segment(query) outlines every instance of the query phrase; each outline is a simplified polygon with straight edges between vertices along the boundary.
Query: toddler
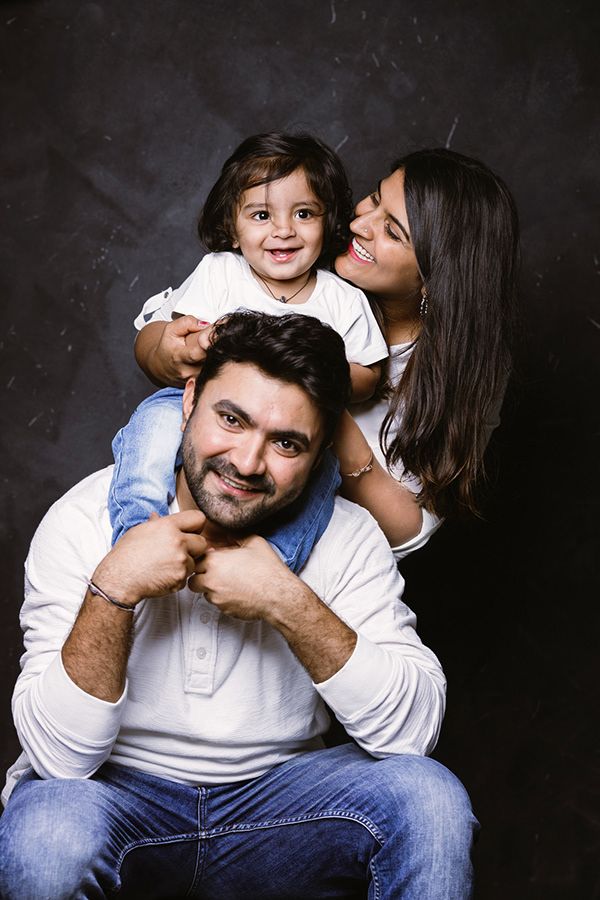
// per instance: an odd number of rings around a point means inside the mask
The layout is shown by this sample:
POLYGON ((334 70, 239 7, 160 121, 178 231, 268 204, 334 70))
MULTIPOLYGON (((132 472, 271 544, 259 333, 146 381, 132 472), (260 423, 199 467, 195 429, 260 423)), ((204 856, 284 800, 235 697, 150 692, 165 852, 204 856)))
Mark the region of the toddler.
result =
MULTIPOLYGON (((136 359, 154 383, 171 384, 142 403, 127 426, 119 432, 113 443, 116 464, 109 499, 114 542, 129 528, 147 519, 152 511, 165 515, 175 494, 175 469, 181 435, 181 390, 175 388, 199 370, 211 332, 211 323, 241 307, 276 315, 293 312, 316 317, 336 329, 344 340, 351 371, 353 401, 370 398, 380 377, 380 361, 387 356, 387 347, 364 294, 323 268, 345 247, 346 228, 351 214, 350 190, 341 161, 326 145, 311 136, 270 133, 247 138, 228 159, 202 210, 197 231, 209 252, 177 291, 168 289, 148 299, 137 319, 136 359)), ((273 534, 263 533, 293 570, 298 572, 328 524, 339 479, 337 461, 327 452, 298 506, 273 534)))

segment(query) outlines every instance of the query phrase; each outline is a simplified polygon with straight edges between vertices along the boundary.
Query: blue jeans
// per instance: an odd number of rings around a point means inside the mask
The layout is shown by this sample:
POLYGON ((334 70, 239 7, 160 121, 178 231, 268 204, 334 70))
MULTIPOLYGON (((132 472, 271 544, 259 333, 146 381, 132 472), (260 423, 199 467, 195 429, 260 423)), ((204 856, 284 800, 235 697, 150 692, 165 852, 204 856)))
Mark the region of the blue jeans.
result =
POLYGON ((251 781, 210 787, 191 787, 107 763, 89 780, 41 780, 31 772, 19 781, 0 821, 0 895, 8 900, 73 900, 79 898, 198 898, 205 900, 273 900, 345 897, 385 900, 462 900, 471 896, 472 876, 470 849, 477 826, 465 789, 447 769, 429 758, 401 755, 377 761, 351 743, 335 748, 304 754, 251 781))
MULTIPOLYGON (((165 388, 152 395, 141 403, 126 426, 118 432, 113 441, 115 467, 109 494, 109 507, 114 543, 130 528, 147 520, 153 511, 162 516, 167 515, 169 504, 175 495, 176 468, 180 463, 181 424, 182 418, 181 389, 165 388)), ((274 520, 270 520, 256 531, 267 539, 292 571, 298 573, 304 565, 314 546, 326 529, 333 512, 335 495, 341 481, 338 460, 327 450, 301 497, 274 520)))

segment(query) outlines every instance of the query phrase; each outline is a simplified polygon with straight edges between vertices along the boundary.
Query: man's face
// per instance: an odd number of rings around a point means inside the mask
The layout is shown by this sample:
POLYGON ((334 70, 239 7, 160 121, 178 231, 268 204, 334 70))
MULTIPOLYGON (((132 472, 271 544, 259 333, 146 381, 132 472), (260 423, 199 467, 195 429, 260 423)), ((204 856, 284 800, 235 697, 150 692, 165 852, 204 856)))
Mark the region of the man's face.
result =
POLYGON ((322 415, 307 394, 299 387, 268 376, 251 363, 226 363, 215 378, 205 385, 193 408, 193 381, 188 382, 184 395, 183 470, 191 498, 208 519, 228 530, 247 529, 289 504, 301 493, 319 456, 324 432, 322 415))

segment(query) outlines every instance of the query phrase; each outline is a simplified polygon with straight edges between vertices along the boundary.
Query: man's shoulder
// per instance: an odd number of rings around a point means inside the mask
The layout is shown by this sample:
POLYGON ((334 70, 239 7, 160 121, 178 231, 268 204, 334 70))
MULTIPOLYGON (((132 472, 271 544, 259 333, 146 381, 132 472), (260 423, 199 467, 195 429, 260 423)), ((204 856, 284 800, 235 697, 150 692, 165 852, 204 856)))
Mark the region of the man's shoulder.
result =
POLYGON ((314 549, 313 554, 327 557, 330 561, 334 559, 339 560, 342 565, 353 566, 358 559, 379 559, 379 565, 384 567, 395 566, 393 556, 387 540, 377 522, 367 510, 357 504, 336 495, 333 514, 326 530, 314 549))
POLYGON ((87 476, 76 484, 52 504, 45 516, 38 531, 57 527, 58 523, 62 523, 64 527, 75 527, 84 519, 90 520, 97 523, 100 528, 105 529, 108 518, 108 495, 114 466, 110 465, 87 476))
POLYGON ((329 525, 315 546, 300 576, 324 602, 329 603, 332 599, 351 598, 368 586, 369 596, 364 600, 370 604, 385 595, 390 601, 401 596, 403 584, 387 539, 370 513, 358 505, 342 498, 336 497, 334 509, 329 525))

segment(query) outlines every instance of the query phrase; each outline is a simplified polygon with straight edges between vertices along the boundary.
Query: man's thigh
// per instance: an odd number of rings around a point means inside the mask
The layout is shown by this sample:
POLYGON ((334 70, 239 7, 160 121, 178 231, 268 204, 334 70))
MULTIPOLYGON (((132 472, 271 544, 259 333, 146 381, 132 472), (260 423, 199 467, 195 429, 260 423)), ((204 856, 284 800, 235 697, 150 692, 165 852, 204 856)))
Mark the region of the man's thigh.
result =
POLYGON ((160 898, 184 896, 194 879, 198 845, 198 790, 121 767, 105 765, 90 779, 40 779, 31 772, 18 783, 0 820, 0 896, 16 900, 47 897, 57 900, 63 898, 102 898, 106 896, 160 898))
POLYGON ((412 756, 397 756, 378 761, 352 744, 307 754, 274 769, 261 778, 238 787, 210 788, 203 792, 201 818, 204 839, 196 880, 197 896, 230 900, 279 898, 364 897, 382 898, 469 898, 471 891, 470 847, 477 826, 464 788, 450 772, 433 760, 412 756))

